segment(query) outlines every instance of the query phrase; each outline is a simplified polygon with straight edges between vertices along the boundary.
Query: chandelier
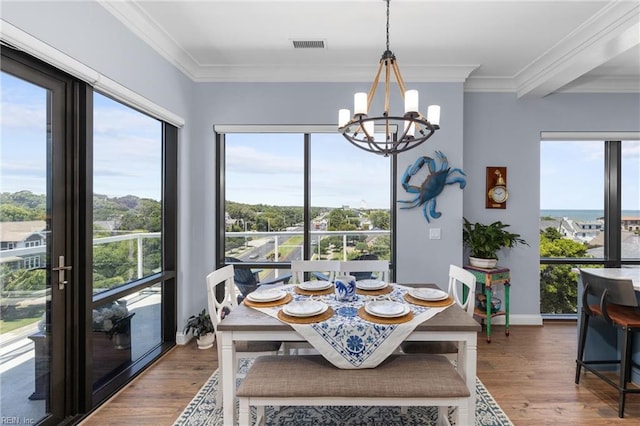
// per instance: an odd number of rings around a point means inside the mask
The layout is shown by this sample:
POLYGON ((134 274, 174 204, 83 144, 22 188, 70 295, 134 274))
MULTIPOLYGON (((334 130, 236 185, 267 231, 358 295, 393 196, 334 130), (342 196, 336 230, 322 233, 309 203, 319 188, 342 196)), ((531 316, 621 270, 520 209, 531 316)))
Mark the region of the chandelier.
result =
POLYGON ((417 90, 407 90, 399 69, 395 56, 389 49, 389 6, 390 0, 386 0, 386 48, 381 57, 378 69, 368 94, 363 92, 355 93, 354 98, 354 113, 352 117, 349 109, 339 109, 338 129, 349 142, 366 151, 386 156, 400 153, 416 147, 428 139, 439 129, 440 109, 439 105, 432 105, 428 107, 426 119, 419 111, 419 95, 417 90), (394 75, 404 103, 404 115, 389 115, 391 72, 394 75), (384 67, 384 109, 381 116, 369 116, 369 110, 372 103, 384 67))

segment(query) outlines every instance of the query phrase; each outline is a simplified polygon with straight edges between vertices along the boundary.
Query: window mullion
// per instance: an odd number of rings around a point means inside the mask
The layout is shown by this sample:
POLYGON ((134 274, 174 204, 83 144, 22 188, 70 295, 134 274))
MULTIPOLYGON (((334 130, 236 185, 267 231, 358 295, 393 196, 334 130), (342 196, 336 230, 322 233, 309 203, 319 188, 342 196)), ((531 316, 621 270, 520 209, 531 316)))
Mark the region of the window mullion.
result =
POLYGON ((605 183, 604 187, 605 191, 604 197, 605 235, 604 255, 607 267, 620 267, 621 263, 621 197, 621 141, 605 141, 605 183))
POLYGON ((304 133, 304 192, 303 199, 304 197, 303 206, 304 229, 303 246, 303 259, 310 259, 311 253, 310 223, 311 219, 310 208, 311 204, 310 197, 310 183, 311 161, 311 156, 310 147, 311 135, 308 133, 304 133))

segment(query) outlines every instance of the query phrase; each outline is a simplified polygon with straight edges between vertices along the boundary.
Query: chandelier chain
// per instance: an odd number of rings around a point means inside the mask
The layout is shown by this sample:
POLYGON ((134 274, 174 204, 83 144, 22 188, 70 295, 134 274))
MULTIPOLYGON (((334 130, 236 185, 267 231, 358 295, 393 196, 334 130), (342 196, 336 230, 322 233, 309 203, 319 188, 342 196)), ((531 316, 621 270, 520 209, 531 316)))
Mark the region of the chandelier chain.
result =
POLYGON ((386 16, 386 50, 389 51, 390 49, 390 44, 389 27, 390 13, 389 8, 390 0, 386 0, 387 5, 386 16))

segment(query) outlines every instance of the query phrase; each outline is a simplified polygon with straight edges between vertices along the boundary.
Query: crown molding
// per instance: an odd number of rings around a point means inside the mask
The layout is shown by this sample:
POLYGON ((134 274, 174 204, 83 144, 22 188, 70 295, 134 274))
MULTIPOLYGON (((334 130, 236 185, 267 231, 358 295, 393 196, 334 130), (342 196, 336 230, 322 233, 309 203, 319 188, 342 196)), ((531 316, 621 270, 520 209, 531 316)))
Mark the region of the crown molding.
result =
MULTIPOLYGON (((640 81, 637 77, 617 76, 594 76, 589 79, 583 78, 579 78, 557 90, 553 93, 640 93, 640 81)), ((510 77, 476 77, 472 76, 465 82, 464 89, 465 92, 473 92, 518 93, 518 87, 515 79, 510 77)))
POLYGON ((512 93, 516 92, 516 85, 514 79, 510 77, 476 77, 472 76, 465 82, 464 89, 465 92, 495 92, 512 93))
MULTIPOLYGON (((258 66, 253 65, 241 66, 217 66, 201 67, 193 78, 194 82, 370 82, 374 75, 375 68, 370 65, 343 67, 327 64, 322 66, 301 64, 270 64, 258 66)), ((472 71, 476 69, 479 65, 444 65, 436 66, 422 65, 420 66, 403 66, 401 72, 405 81, 415 83, 464 83, 472 71)))
POLYGON ((514 77, 517 87, 518 97, 529 96, 542 97, 554 92, 600 65, 640 43, 640 6, 639 2, 619 1, 609 4, 532 63, 525 68, 514 77))
POLYGON ((194 80, 199 68, 199 64, 172 38, 167 35, 138 5, 137 2, 97 0, 97 2, 117 19, 128 29, 138 36, 158 53, 188 77, 194 80))

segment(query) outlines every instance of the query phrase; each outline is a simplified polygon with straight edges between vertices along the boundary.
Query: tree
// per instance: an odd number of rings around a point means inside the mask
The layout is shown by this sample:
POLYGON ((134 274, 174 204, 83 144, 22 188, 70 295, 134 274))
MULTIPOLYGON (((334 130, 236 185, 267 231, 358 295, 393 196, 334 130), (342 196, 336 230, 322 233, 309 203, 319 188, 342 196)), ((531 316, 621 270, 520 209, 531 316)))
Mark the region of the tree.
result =
POLYGON ((374 238, 370 246, 369 251, 371 254, 376 256, 380 259, 390 259, 390 237, 386 235, 382 236, 378 236, 374 238))
POLYGON ((355 250, 361 253, 361 254, 369 251, 369 246, 364 242, 358 242, 355 247, 355 250))
POLYGON ((160 232, 162 228, 161 213, 162 215, 162 205, 160 202, 150 199, 141 199, 135 209, 125 212, 120 219, 120 222, 118 228, 121 230, 143 230, 149 232, 160 232))
POLYGON ((347 210, 341 209, 332 209, 328 216, 329 224, 329 231, 357 230, 357 226, 350 222, 349 217, 353 218, 353 215, 348 215, 347 210))
POLYGON ((108 288, 114 283, 121 284, 127 282, 134 278, 134 272, 136 267, 137 251, 135 241, 132 245, 130 240, 106 244, 101 244, 94 247, 93 261, 94 287, 105 287, 105 283, 100 281, 109 280, 110 284, 106 286, 108 288))
POLYGON ((388 211, 374 210, 369 213, 369 219, 373 227, 378 229, 385 230, 390 230, 390 216, 388 211))
POLYGON ((22 269, 12 270, 4 265, 0 270, 0 291, 29 291, 44 290, 46 286, 46 271, 41 269, 33 270, 22 269))
POLYGON ((556 229, 551 227, 547 227, 546 229, 541 232, 541 236, 542 236, 551 241, 554 241, 559 239, 564 238, 563 234, 561 233, 556 229))
POLYGON ((11 204, 22 207, 28 210, 38 211, 43 214, 46 210, 46 196, 43 194, 35 194, 27 190, 24 190, 13 193, 2 193, 0 197, 0 204, 11 204))
MULTIPOLYGON (((571 270, 578 265, 559 264, 561 265, 540 265, 541 311, 545 313, 577 313, 577 274, 571 270)), ((580 258, 587 257, 587 245, 565 238, 556 230, 552 228, 546 228, 540 235, 540 257, 580 258)))
POLYGON ((21 207, 14 205, 8 204, 0 205, 0 222, 17 222, 33 220, 34 218, 33 212, 21 207))

